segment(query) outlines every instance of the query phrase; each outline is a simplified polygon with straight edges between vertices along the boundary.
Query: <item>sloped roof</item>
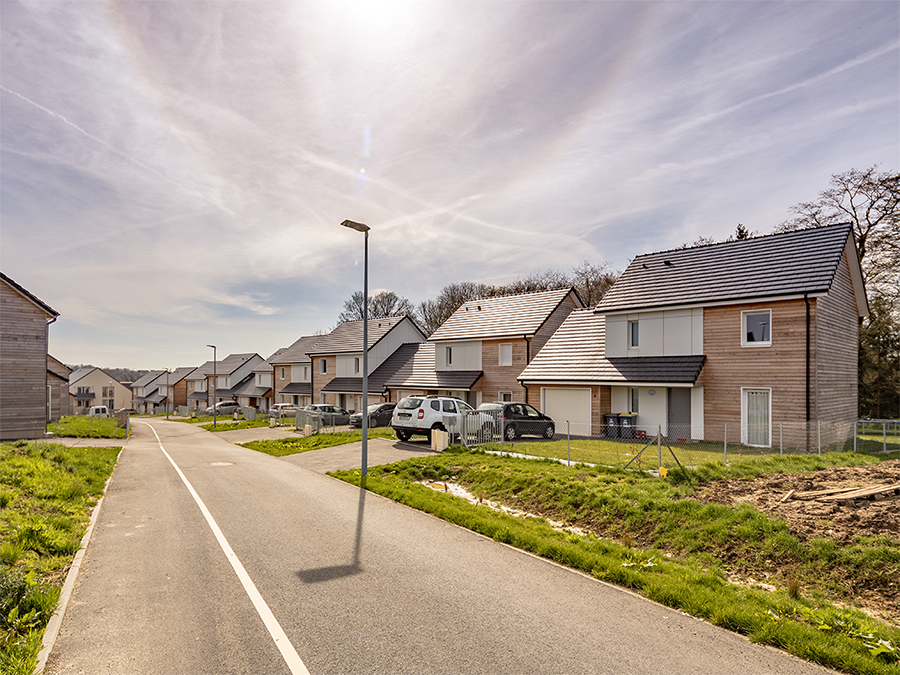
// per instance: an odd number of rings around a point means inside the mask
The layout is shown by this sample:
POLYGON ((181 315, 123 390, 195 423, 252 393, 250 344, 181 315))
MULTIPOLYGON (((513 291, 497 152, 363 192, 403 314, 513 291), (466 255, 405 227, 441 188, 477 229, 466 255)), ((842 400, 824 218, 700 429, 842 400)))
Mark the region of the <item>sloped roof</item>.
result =
POLYGON ((92 366, 89 367, 81 368, 70 373, 68 382, 71 385, 84 377, 94 371, 99 371, 116 383, 125 386, 110 374, 101 368, 92 366))
MULTIPOLYGON (((359 352, 363 352, 363 321, 353 321, 340 324, 329 334, 320 338, 308 352, 312 355, 318 355, 359 352)), ((368 349, 373 347, 396 326, 406 319, 422 333, 413 320, 406 315, 374 319, 368 319, 368 349)))
POLYGON ((470 389, 481 376, 483 371, 435 371, 435 344, 430 342, 403 344, 379 369, 384 368, 391 359, 396 359, 392 365, 393 371, 384 381, 384 386, 397 389, 446 389, 463 390, 470 389))
POLYGON ((227 375, 232 373, 248 361, 255 357, 261 358, 257 353, 241 353, 239 354, 231 354, 224 359, 218 361, 215 365, 215 371, 217 375, 227 375))
MULTIPOLYGON (((853 243, 851 227, 848 223, 796 231, 731 242, 640 255, 635 258, 594 310, 599 313, 607 313, 795 295, 826 293, 829 289, 848 240, 853 243)), ((850 260, 851 268, 859 266, 858 257, 850 260)))
POLYGON ((165 374, 165 370, 152 370, 132 383, 132 389, 138 388, 144 386, 146 386, 151 383, 161 375, 165 374))
POLYGON ((579 307, 583 304, 573 288, 546 291, 468 301, 458 308, 430 337, 430 341, 500 338, 500 337, 534 335, 565 298, 571 293, 579 307))
POLYGON ((258 373, 269 373, 273 372, 274 364, 276 359, 285 352, 289 348, 279 348, 268 358, 254 368, 251 372, 258 373))
MULTIPOLYGON (((318 342, 326 337, 321 335, 313 335, 301 337, 279 354, 275 355, 267 360, 272 364, 292 364, 311 363, 311 359, 309 355, 310 351, 318 342)), ((370 335, 373 322, 370 319, 370 335)), ((358 344, 361 351, 361 336, 358 344)))
POLYGON ((278 392, 284 394, 311 395, 311 382, 293 382, 288 384, 278 392))
POLYGON ((185 378, 188 380, 202 380, 206 379, 207 375, 211 375, 213 372, 213 361, 211 360, 206 362, 189 373, 185 378))
POLYGON ((596 384, 605 383, 652 383, 691 384, 696 381, 706 360, 705 355, 605 358, 605 317, 594 313, 591 309, 574 310, 517 379, 523 382, 580 382, 596 384))
POLYGON ((50 315, 54 318, 58 317, 60 314, 46 303, 2 272, 0 272, 0 278, 28 300, 50 315))

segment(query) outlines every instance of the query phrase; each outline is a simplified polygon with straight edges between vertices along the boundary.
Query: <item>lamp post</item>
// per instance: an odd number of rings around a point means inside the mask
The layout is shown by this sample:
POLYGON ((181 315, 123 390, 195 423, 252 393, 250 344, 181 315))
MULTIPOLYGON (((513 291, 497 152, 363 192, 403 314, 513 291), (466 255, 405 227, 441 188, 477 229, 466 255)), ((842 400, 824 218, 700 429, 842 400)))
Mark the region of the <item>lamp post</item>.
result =
POLYGON ((166 404, 165 402, 166 408, 166 419, 169 420, 169 406, 170 402, 169 381, 169 373, 170 373, 169 369, 166 369, 166 404))
MULTIPOLYGON (((214 374, 212 384, 213 389, 212 402, 214 421, 214 428, 216 428, 217 420, 217 411, 215 397, 215 392, 217 389, 216 354, 216 345, 206 345, 213 349, 214 355, 214 374)), ((208 401, 209 399, 209 391, 208 393, 208 401)))
POLYGON ((364 280, 363 325, 363 390, 362 429, 361 486, 364 486, 367 472, 368 393, 368 341, 367 337, 368 311, 368 234, 370 229, 367 225, 349 220, 345 220, 340 225, 364 233, 364 280))

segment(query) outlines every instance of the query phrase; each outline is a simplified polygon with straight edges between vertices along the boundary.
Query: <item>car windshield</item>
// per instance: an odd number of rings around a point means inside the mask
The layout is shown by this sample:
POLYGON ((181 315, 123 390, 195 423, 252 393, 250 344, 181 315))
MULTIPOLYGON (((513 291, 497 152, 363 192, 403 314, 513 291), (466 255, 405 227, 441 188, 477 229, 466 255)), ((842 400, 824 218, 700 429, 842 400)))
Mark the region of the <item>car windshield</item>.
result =
POLYGON ((502 405, 498 403, 484 403, 479 405, 477 409, 480 410, 494 411, 498 411, 502 410, 502 405))
POLYGON ((373 404, 368 406, 367 410, 369 413, 373 413, 377 411, 381 406, 381 404, 373 404))
POLYGON ((418 409, 422 402, 422 398, 414 398, 410 397, 404 399, 398 403, 397 408, 406 410, 407 409, 418 409))
POLYGON ((460 400, 457 404, 460 412, 472 412, 473 408, 467 404, 461 401, 460 400))

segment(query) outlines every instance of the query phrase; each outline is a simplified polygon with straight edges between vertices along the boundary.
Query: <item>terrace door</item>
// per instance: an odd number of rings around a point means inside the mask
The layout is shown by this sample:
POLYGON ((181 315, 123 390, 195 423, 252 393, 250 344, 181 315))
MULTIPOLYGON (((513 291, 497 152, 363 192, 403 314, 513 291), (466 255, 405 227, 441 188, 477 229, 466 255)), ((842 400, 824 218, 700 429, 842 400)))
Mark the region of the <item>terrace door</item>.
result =
POLYGON ((770 438, 770 390, 755 390, 749 389, 744 391, 745 399, 746 444, 752 446, 770 447, 771 443, 770 438))
POLYGON ((667 434, 670 441, 679 442, 678 439, 685 439, 681 442, 689 441, 691 429, 691 390, 687 388, 668 388, 668 423, 667 434))

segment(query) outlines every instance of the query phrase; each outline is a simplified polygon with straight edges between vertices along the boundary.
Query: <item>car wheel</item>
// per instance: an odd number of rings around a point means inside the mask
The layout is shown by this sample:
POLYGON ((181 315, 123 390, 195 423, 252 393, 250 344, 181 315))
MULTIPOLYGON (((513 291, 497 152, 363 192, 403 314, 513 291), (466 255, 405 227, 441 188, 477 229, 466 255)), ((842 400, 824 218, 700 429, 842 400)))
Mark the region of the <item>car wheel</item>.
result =
POLYGON ((411 433, 409 431, 401 430, 395 430, 397 436, 399 440, 405 442, 409 441, 411 437, 411 433))
POLYGON ((493 436, 493 425, 490 423, 485 423, 481 429, 481 433, 483 438, 489 438, 493 436))
POLYGON ((516 436, 516 426, 511 424, 506 426, 504 434, 506 440, 511 441, 515 440, 516 436))
POLYGON ((551 423, 546 426, 544 430, 544 438, 548 439, 548 440, 553 438, 555 434, 555 426, 551 423))

